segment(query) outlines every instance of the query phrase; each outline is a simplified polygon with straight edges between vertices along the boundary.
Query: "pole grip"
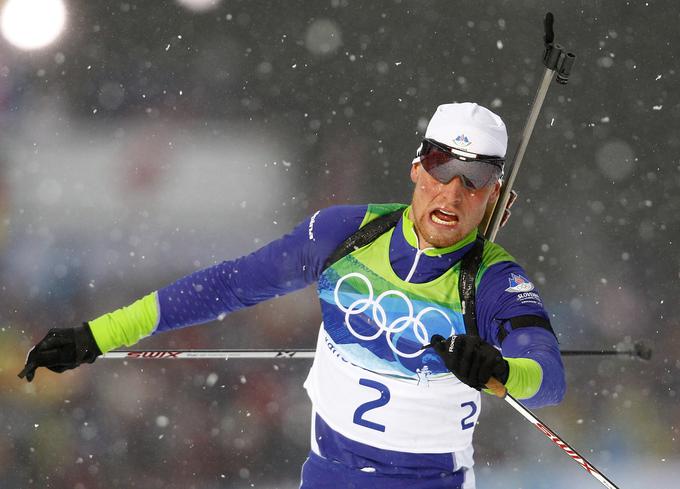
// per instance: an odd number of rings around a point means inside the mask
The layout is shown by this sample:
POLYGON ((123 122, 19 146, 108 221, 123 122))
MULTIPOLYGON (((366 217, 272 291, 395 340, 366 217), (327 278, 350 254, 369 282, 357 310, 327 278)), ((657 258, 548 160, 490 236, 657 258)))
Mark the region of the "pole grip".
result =
POLYGON ((563 54, 561 62, 556 75, 556 81, 561 84, 567 84, 568 80, 570 74, 575 61, 575 54, 571 52, 567 52, 563 54))
POLYGON ((563 52, 563 48, 561 45, 552 43, 546 46, 546 50, 544 54, 544 66, 548 69, 555 71, 558 69, 560 61, 563 52))
POLYGON ((496 379, 492 377, 486 385, 486 388, 490 390, 494 395, 502 399, 506 397, 507 391, 506 387, 502 383, 496 379))

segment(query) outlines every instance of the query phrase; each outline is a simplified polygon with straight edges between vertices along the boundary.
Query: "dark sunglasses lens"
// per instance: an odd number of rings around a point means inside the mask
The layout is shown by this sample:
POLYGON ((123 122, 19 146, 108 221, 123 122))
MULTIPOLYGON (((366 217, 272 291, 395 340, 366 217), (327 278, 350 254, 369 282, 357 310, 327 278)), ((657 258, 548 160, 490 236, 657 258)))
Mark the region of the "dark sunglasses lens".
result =
POLYGON ((422 152, 420 159, 421 164, 429 174, 430 173, 437 168, 445 164, 453 159, 451 155, 442 151, 440 151, 433 147, 429 147, 427 152, 422 152))
POLYGON ((438 150, 434 150, 420 156, 420 162, 424 169, 434 178, 440 182, 446 184, 453 180, 456 176, 460 176, 465 187, 472 190, 483 188, 496 179, 500 178, 500 169, 494 165, 482 162, 468 161, 462 161, 452 157, 451 155, 438 150))
POLYGON ((432 143, 427 140, 423 140, 420 152, 420 156, 425 155, 429 153, 434 149, 437 149, 432 144, 432 143))

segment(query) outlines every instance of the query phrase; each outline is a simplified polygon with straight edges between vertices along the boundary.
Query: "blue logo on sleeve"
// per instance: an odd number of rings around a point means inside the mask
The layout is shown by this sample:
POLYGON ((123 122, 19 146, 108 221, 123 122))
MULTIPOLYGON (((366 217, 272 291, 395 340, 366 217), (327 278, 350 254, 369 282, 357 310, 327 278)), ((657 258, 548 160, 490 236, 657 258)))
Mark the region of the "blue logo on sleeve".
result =
POLYGON ((526 278, 518 274, 511 273, 509 280, 509 287, 504 291, 517 293, 522 292, 529 292, 534 289, 534 285, 526 278))

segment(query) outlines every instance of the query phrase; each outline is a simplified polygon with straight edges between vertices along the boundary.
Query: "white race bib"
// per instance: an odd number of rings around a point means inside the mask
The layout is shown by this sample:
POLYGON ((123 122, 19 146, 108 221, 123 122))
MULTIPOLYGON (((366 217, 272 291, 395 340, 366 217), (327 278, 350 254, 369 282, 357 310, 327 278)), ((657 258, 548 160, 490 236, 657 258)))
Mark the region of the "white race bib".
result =
POLYGON ((429 378, 428 372, 419 373, 418 378, 411 379, 378 374, 347 362, 321 327, 314 362, 304 385, 316 411, 332 429, 351 439, 377 448, 412 453, 458 453, 456 466, 472 466, 472 439, 474 428, 480 412, 480 393, 464 384, 452 375, 439 376, 434 379, 429 378))

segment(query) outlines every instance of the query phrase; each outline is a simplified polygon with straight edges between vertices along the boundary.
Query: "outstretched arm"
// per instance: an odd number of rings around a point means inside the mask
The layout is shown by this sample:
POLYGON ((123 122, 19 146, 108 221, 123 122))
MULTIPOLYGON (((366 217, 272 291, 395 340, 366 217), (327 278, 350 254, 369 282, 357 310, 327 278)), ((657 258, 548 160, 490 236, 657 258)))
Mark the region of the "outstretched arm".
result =
POLYGON ((29 352, 25 369, 21 373, 30 381, 39 365, 59 372, 93 360, 100 354, 123 345, 130 346, 142 338, 156 333, 210 321, 221 315, 300 289, 317 280, 326 258, 341 242, 358 229, 366 213, 366 206, 336 206, 319 211, 301 223, 291 232, 248 255, 195 272, 127 306, 88 322, 82 328, 58 329, 53 330, 29 352))

